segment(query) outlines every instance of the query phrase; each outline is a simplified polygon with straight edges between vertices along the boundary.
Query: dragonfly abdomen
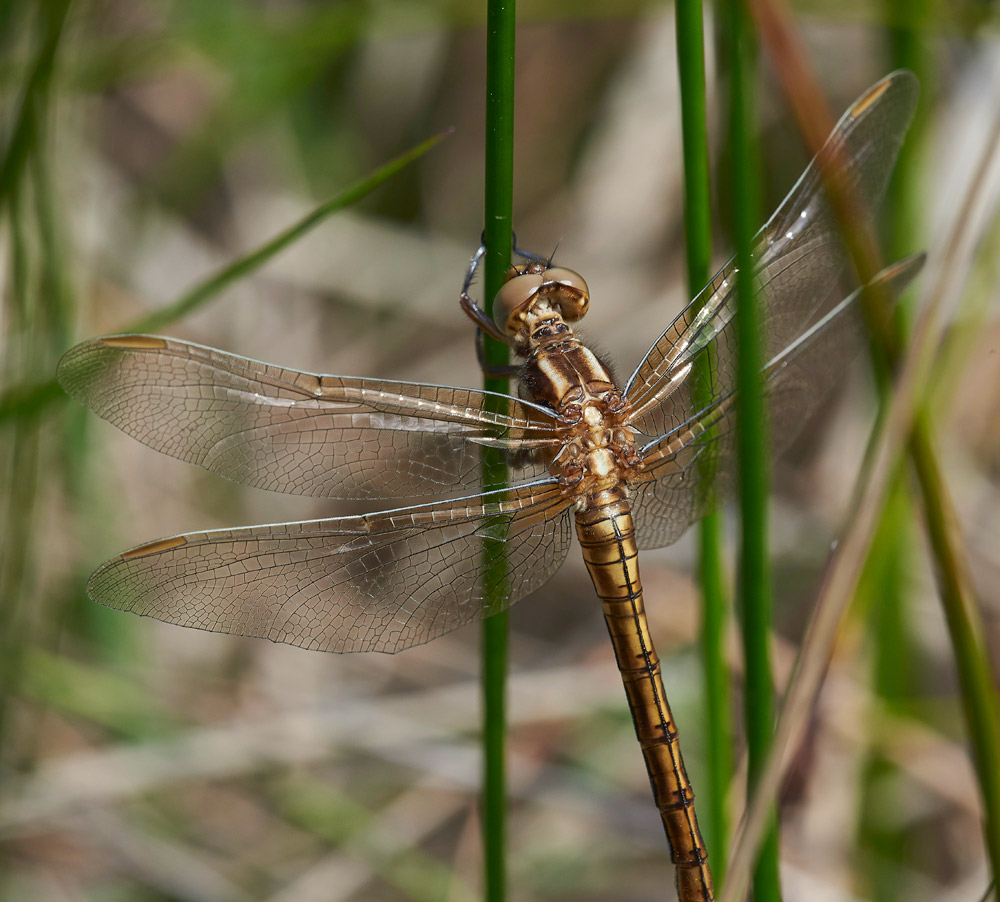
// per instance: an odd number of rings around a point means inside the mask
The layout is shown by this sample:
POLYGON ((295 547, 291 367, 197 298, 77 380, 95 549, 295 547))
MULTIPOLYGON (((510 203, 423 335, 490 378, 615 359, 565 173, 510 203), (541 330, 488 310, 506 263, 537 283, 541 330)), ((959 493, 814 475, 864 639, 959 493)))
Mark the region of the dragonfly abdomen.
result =
POLYGON ((649 633, 638 566, 638 554, 630 505, 622 488, 601 493, 600 503, 583 505, 576 513, 577 532, 585 561, 601 603, 655 799, 671 849, 671 856, 677 870, 677 886, 680 902, 710 902, 714 898, 705 845, 694 812, 694 794, 681 757, 676 728, 663 687, 660 664, 649 633))

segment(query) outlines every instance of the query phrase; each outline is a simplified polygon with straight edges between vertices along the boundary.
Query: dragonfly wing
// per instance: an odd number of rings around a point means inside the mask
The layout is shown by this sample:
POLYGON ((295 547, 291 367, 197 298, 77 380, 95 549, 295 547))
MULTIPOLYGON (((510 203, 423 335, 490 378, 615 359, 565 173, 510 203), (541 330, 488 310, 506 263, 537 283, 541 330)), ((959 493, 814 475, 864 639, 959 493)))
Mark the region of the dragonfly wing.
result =
MULTIPOLYGON (((716 507, 731 494, 735 483, 735 392, 717 395, 710 405, 680 427, 648 443, 642 450, 645 468, 632 484, 637 537, 640 548, 659 547, 675 542, 693 522, 716 507)), ((788 447, 853 359, 865 346, 869 336, 858 300, 862 291, 856 290, 768 363, 763 374, 766 381, 772 452, 776 455, 788 447)), ((881 286, 895 299, 923 267, 924 255, 918 255, 897 262, 879 273, 871 284, 881 286)))
POLYGON ((571 538, 570 501, 553 479, 484 495, 359 516, 193 533, 140 546, 106 562, 90 577, 88 595, 104 605, 188 627, 266 639, 316 650, 339 652, 377 651, 391 653, 419 644, 508 607, 546 582, 563 561, 571 538), (487 599, 497 589, 503 601, 491 607, 487 599), (500 554, 507 562, 499 568, 490 564, 500 554))
MULTIPOLYGON (((157 337, 131 335, 92 339, 69 350, 59 363, 58 378, 66 392, 134 438, 158 450, 253 487, 309 496, 368 499, 479 490, 481 447, 492 444, 512 451, 552 441, 560 422, 546 409, 506 396, 444 386, 310 374, 263 363, 194 344, 157 337), (490 413, 488 403, 502 400, 507 413, 490 413)), ((544 475, 544 466, 526 454, 517 454, 517 480, 544 475)))
MULTIPOLYGON (((766 357, 771 358, 798 337, 822 306, 847 261, 845 245, 823 186, 818 159, 836 151, 843 181, 871 212, 880 203, 916 103, 918 84, 911 72, 897 71, 876 84, 843 115, 817 159, 813 160, 773 216, 754 239, 756 302, 760 310, 766 357)), ((634 413, 632 424, 644 435, 657 436, 679 427, 691 416, 690 398, 677 397, 674 390, 683 382, 706 396, 733 388, 735 351, 731 325, 735 312, 735 260, 731 259, 656 341, 628 381, 624 392, 634 413), (691 371, 694 358, 710 347, 715 349, 711 381, 691 371)))

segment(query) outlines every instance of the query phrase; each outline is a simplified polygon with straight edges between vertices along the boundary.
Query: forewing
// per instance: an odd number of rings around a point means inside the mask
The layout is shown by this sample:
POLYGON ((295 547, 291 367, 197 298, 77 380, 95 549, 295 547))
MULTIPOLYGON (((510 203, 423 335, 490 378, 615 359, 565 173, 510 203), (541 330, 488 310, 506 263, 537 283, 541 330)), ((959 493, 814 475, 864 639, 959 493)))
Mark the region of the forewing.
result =
MULTIPOLYGON (((58 380, 70 395, 137 440, 171 456, 197 464, 217 474, 257 488, 328 498, 381 499, 479 489, 481 449, 486 444, 517 452, 555 441, 558 420, 544 409, 513 398, 472 390, 424 384, 317 375, 267 364, 194 344, 151 336, 130 335, 92 339, 69 350, 59 363, 58 380), (489 412, 489 400, 503 400, 507 413, 489 412)), ((525 452, 510 456, 517 462, 514 480, 543 475, 545 468, 525 452)))
MULTIPOLYGON (((731 494, 735 483, 735 392, 716 397, 700 414, 678 428, 648 443, 642 450, 645 468, 633 484, 633 511, 640 548, 660 547, 675 542, 692 523, 715 508, 731 494)), ((859 303, 860 289, 841 302, 798 339, 770 361, 764 371, 772 449, 775 456, 789 446, 808 419, 867 343, 868 333, 859 303)), ((873 281, 895 299, 918 273, 925 259, 920 255, 903 259, 882 271, 873 281)))
POLYGON ((553 479, 486 495, 359 516, 194 533, 141 546, 104 563, 88 581, 89 597, 108 606, 188 627, 265 639, 316 650, 339 652, 377 651, 391 653, 417 645, 508 607, 546 582, 564 560, 571 536, 570 501, 553 479), (501 600, 491 607, 487 599, 497 592, 501 600))
MULTIPOLYGON (((754 239, 755 294, 767 360, 781 352, 814 319, 847 261, 846 249, 823 186, 818 158, 835 154, 843 184, 851 189, 868 212, 874 211, 881 200, 916 103, 918 84, 911 72, 896 71, 872 87, 843 115, 817 159, 813 160, 773 216, 754 239)), ((724 394, 733 388, 735 348, 731 325, 735 312, 735 259, 731 259, 656 341, 629 380, 624 391, 634 413, 632 424, 643 434, 656 437, 679 427, 704 403, 704 398, 724 394), (712 379, 691 370, 696 355, 711 348, 712 379)))

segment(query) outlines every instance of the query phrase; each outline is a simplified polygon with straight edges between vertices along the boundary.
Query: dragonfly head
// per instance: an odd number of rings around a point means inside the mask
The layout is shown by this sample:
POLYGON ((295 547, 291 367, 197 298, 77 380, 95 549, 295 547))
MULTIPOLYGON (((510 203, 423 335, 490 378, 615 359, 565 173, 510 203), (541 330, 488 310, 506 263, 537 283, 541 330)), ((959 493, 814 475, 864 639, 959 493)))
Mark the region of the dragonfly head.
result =
POLYGON ((507 280, 495 297, 493 308, 494 321, 503 332, 513 338, 518 337, 527 325, 541 313, 543 307, 559 313, 565 322, 576 322, 586 314, 589 303, 589 292, 584 278, 572 270, 558 267, 547 267, 544 263, 533 262, 521 267, 513 267, 508 271, 507 280))

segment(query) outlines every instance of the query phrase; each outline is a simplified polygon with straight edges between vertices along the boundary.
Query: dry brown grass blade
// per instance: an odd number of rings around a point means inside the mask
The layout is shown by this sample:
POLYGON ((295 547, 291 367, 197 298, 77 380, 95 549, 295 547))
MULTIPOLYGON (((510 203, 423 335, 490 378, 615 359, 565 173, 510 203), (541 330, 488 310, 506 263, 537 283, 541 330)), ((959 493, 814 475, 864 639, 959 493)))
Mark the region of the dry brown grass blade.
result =
MULTIPOLYGON (((875 528, 889 478, 910 437, 939 339, 939 312, 946 298, 958 291, 969 268, 969 261, 983 233, 984 210, 996 204, 996 197, 981 189, 992 181, 992 169, 1000 164, 1000 115, 982 158, 970 177, 955 229, 938 252, 932 253, 923 308, 902 361, 895 390, 878 441, 858 479, 844 536, 829 564, 810 624, 789 684, 772 751, 754 798, 739 826, 720 902, 734 902, 742 897, 771 803, 776 797, 793 752, 804 736, 810 711, 827 666, 841 620, 856 587, 875 528)), ((781 20, 781 9, 771 0, 750 0, 762 34, 771 49, 797 109, 811 109, 808 135, 825 134, 826 119, 808 97, 814 82, 802 54, 781 20)), ((958 538, 954 519, 950 525, 953 538, 958 538)))

